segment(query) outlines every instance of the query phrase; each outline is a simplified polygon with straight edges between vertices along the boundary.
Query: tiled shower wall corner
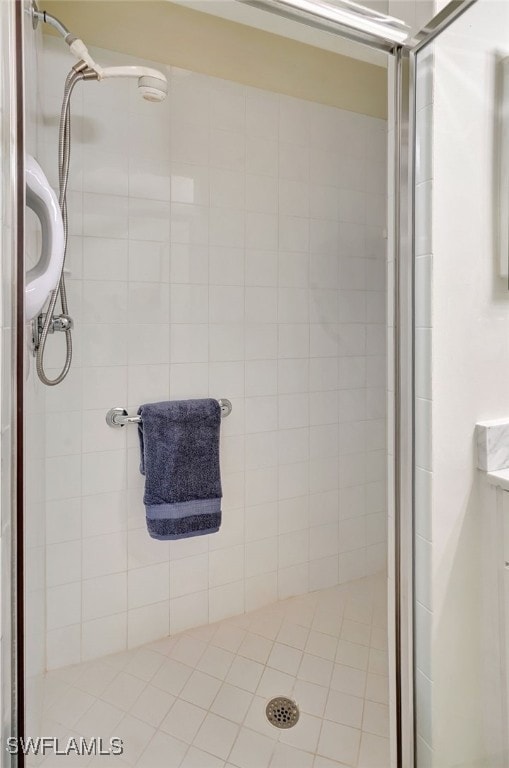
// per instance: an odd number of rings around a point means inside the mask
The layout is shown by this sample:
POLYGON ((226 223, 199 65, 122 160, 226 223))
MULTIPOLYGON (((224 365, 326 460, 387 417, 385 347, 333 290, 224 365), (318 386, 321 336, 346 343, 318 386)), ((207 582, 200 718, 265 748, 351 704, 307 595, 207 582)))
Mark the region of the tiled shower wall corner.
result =
MULTIPOLYGON (((176 69, 164 68, 172 82, 168 100, 154 105, 141 100, 133 83, 117 81, 79 85, 73 103, 73 143, 69 201, 70 223, 69 294, 76 326, 73 369, 62 386, 46 391, 47 666, 51 668, 99 656, 294 595, 343 582, 386 567, 385 442, 385 296, 386 122, 176 69), (207 396, 228 397, 234 411, 222 424, 223 523, 219 534, 169 543, 150 540, 145 527, 136 428, 108 429, 103 418, 110 407, 125 406, 132 412, 147 401, 207 396)), ((44 123, 38 155, 56 182, 57 117, 64 79, 71 63, 60 41, 46 39, 40 86, 44 101, 44 123)), ((97 50, 100 62, 125 63, 126 57, 97 50)), ((50 339, 49 366, 57 367, 56 340, 50 339)))

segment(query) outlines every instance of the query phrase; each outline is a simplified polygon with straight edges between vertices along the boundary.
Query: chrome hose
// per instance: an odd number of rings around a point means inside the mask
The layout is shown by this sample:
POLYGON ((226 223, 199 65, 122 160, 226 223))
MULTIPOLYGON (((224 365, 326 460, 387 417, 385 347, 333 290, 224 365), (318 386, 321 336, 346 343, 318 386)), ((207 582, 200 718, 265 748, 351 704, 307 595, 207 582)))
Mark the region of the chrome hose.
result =
POLYGON ((48 334, 53 321, 57 300, 60 295, 61 312, 62 316, 68 316, 68 305, 64 272, 67 251, 68 233, 67 194, 71 145, 71 123, 70 102, 73 89, 78 82, 85 79, 97 79, 96 73, 89 69, 83 61, 71 69, 66 79, 59 126, 58 164, 59 176, 59 204, 62 215, 64 234, 64 257, 58 285, 51 293, 47 310, 44 316, 44 321, 38 342, 36 354, 36 368, 39 379, 47 386, 55 386, 62 382, 68 374, 72 360, 72 332, 70 327, 65 330, 66 356, 64 366, 56 378, 50 379, 46 374, 44 366, 44 356, 48 334))

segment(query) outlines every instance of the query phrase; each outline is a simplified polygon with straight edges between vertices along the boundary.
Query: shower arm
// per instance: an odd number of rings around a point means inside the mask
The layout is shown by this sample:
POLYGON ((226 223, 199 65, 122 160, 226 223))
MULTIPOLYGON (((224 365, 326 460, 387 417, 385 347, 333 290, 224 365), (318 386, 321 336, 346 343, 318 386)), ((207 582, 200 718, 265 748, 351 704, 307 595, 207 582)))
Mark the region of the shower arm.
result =
POLYGON ((74 57, 79 61, 84 61, 90 69, 97 73, 98 79, 102 79, 103 75, 103 70, 100 66, 96 64, 82 40, 68 30, 64 24, 54 15, 43 10, 39 10, 36 0, 32 0, 31 6, 29 12, 32 17, 32 25, 35 30, 40 21, 53 27, 64 39, 74 57))
POLYGON ((62 22, 54 16, 46 11, 39 11, 35 2, 33 2, 31 11, 32 15, 34 29, 36 29, 39 21, 51 25, 67 42, 67 38, 72 35, 62 22))

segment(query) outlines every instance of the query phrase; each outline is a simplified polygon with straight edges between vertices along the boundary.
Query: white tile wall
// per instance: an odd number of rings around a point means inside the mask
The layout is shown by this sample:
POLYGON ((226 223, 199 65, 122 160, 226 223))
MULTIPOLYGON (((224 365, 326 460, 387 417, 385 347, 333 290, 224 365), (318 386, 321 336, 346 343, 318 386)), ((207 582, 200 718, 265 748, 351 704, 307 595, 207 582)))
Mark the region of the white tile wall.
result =
MULTIPOLYGON (((386 122, 176 69, 165 68, 171 83, 168 101, 157 105, 140 101, 134 84, 126 82, 87 83, 76 90, 70 207, 72 244, 69 285, 76 324, 74 370, 65 385, 47 394, 47 462, 48 576, 51 586, 79 599, 80 614, 62 606, 47 633, 49 666, 121 649, 313 589, 331 586, 382 569, 385 564, 385 228, 386 122), (112 431, 103 423, 106 409, 123 404, 132 412, 144 401, 203 396, 230 397, 234 412, 222 424, 223 524, 217 535, 169 543, 152 541, 146 533, 136 429, 112 431)), ((56 164, 55 116, 64 76, 70 62, 60 42, 46 39, 41 82, 45 119, 39 152, 45 164, 56 164)), ((126 57, 97 50, 98 60, 117 63, 126 57)), ((51 341, 53 366, 60 360, 51 341)))

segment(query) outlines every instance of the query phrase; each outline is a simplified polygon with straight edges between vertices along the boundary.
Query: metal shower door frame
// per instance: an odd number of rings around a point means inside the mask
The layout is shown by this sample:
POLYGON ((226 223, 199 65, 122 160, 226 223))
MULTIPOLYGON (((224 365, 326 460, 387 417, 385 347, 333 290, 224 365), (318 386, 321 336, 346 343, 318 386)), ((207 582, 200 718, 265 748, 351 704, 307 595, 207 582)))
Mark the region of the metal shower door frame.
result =
MULTIPOLYGON (((25 366, 26 344, 25 321, 25 100, 24 77, 24 0, 11 0, 13 18, 14 50, 14 64, 9 60, 15 97, 12 109, 12 118, 16 127, 11 134, 14 145, 12 149, 13 164, 12 193, 15 204, 15 210, 13 226, 15 240, 12 254, 2 256, 12 261, 9 266, 12 277, 11 297, 12 307, 12 322, 11 357, 12 375, 10 396, 11 400, 11 520, 9 541, 5 542, 2 535, 2 546, 9 550, 10 578, 8 604, 11 612, 10 623, 10 667, 8 677, 10 684, 10 733, 1 735, 19 738, 25 734, 25 665, 24 642, 25 635, 24 598, 25 581, 24 574, 25 448, 25 366)), ((5 751, 1 759, 14 768, 23 768, 25 761, 24 753, 9 754, 5 751)), ((4 618, 2 614, 2 630, 4 618)))
POLYGON ((415 208, 416 126, 416 87, 419 52, 432 42, 479 0, 452 0, 411 39, 394 51, 395 64, 394 83, 394 357, 394 466, 395 606, 395 687, 397 768, 417 768, 415 686, 416 664, 416 632, 414 620, 415 588, 415 450, 416 436, 415 413, 415 208))
POLYGON ((9 33, 8 46, 4 49, 1 65, 8 73, 3 75, 7 90, 2 95, 4 111, 1 130, 9 133, 9 187, 2 190, 7 207, 12 207, 10 244, 1 254, 1 272, 3 280, 2 299, 7 307, 2 316, 4 339, 2 350, 2 487, 2 508, 1 512, 2 594, 1 628, 2 632, 2 686, 1 693, 2 715, 2 748, 1 764, 21 768, 24 764, 24 755, 8 754, 5 748, 7 738, 23 736, 25 726, 24 591, 24 442, 25 334, 25 242, 24 238, 25 220, 24 62, 23 58, 24 0, 9 0, 3 11, 8 15, 9 33))
POLYGON ((415 588, 415 444, 416 440, 415 413, 415 179, 416 153, 416 81, 419 52, 431 43, 478 0, 451 0, 424 28, 404 44, 393 48, 394 65, 393 69, 394 151, 394 217, 392 222, 394 234, 394 296, 393 333, 394 419, 393 423, 394 533, 394 600, 396 747, 396 768, 417 768, 415 688, 416 659, 415 654, 416 636, 414 620, 415 588))

